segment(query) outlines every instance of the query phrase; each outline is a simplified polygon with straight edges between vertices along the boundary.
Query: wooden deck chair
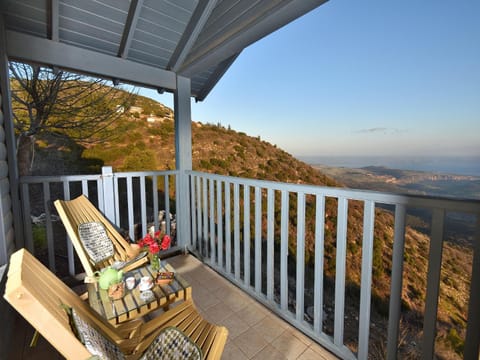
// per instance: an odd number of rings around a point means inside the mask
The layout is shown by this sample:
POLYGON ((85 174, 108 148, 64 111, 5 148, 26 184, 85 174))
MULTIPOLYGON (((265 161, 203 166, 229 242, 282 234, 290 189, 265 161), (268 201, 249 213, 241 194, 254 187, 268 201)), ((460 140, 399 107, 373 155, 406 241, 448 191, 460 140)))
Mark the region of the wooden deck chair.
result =
POLYGON ((90 201, 86 196, 82 195, 72 200, 56 200, 54 204, 71 240, 87 276, 91 277, 95 271, 99 270, 116 262, 125 263, 123 270, 126 271, 136 268, 148 262, 148 258, 139 256, 140 250, 136 244, 130 244, 90 201), (89 233, 95 236, 85 236, 89 233))
POLYGON ((110 359, 149 359, 162 358, 159 354, 166 349, 168 337, 173 331, 184 336, 189 345, 186 349, 201 350, 204 359, 220 359, 228 336, 228 331, 225 327, 213 325, 202 318, 190 299, 146 322, 138 319, 115 326, 111 325, 90 308, 87 302, 82 301, 74 291, 67 286, 26 250, 22 249, 14 253, 11 257, 4 297, 43 337, 67 359, 89 359, 97 350, 107 352, 104 357, 110 359), (85 344, 81 342, 75 333, 75 328, 85 344), (70 310, 73 316, 69 316, 65 309, 70 310), (72 327, 73 322, 77 327, 72 327))

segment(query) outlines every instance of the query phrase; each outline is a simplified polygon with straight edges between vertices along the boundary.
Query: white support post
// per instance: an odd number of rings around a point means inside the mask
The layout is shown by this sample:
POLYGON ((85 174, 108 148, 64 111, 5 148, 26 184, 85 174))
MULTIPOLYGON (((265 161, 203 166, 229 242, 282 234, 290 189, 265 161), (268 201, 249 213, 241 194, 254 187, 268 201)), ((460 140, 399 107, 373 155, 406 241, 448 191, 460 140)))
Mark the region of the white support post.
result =
MULTIPOLYGON (((116 208, 114 192, 114 186, 113 171, 111 166, 103 166, 102 169, 102 180, 103 200, 103 212, 106 218, 110 220, 112 223, 116 224, 116 208)), ((100 203, 98 207, 102 207, 100 203)))
POLYGON ((190 79, 181 76, 177 76, 177 87, 174 93, 175 134, 176 158, 176 169, 180 171, 177 178, 176 195, 177 235, 177 245, 183 247, 190 242, 190 190, 187 171, 192 169, 192 140, 191 117, 191 105, 190 101, 191 85, 190 79))

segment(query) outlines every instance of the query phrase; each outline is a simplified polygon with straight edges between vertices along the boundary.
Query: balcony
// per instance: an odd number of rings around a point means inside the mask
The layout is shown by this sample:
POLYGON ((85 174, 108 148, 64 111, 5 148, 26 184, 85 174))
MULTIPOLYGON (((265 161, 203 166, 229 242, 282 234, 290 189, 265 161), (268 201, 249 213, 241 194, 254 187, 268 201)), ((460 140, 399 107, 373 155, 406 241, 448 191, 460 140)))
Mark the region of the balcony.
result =
MULTIPOLYGON (((51 269, 60 274, 75 276, 80 272, 73 250, 54 214, 52 202, 58 197, 68 199, 84 193, 117 225, 127 230, 131 239, 139 238, 151 225, 178 236, 170 254, 187 249, 193 255, 173 257, 171 261, 192 282, 194 298, 208 320, 228 326, 230 333, 225 358, 254 358, 279 351, 289 358, 339 357, 349 359, 403 356, 403 351, 414 351, 425 358, 431 358, 440 350, 437 343, 444 316, 438 313, 438 303, 444 301, 450 269, 444 254, 451 251, 447 244, 456 241, 452 236, 452 219, 463 218, 471 228, 468 273, 462 274, 469 289, 469 297, 458 306, 465 317, 464 358, 478 359, 479 309, 472 305, 480 301, 479 280, 479 261, 478 238, 480 202, 408 196, 356 190, 270 182, 189 171, 113 173, 106 167, 102 175, 22 178, 20 186, 24 214, 44 215, 45 223, 33 225, 29 215, 23 217, 25 247, 42 257, 51 269), (426 283, 425 298, 419 300, 421 311, 413 329, 407 334, 402 324, 405 313, 406 282, 418 275, 426 283), (403 266, 409 262, 407 247, 424 246, 426 256, 422 261, 423 274, 406 273, 403 266), (413 238, 408 221, 413 210, 427 213, 426 237, 413 238), (379 220, 391 233, 391 249, 377 255, 379 220), (186 177, 190 194, 188 199, 189 209, 176 210, 179 184, 186 177), (374 289, 379 276, 389 278, 387 302, 380 302, 374 289), (387 267, 382 275, 372 273, 372 264, 379 261, 387 267), (38 238, 43 238, 47 245, 43 254, 38 251, 38 238), (156 215, 161 210, 174 215, 160 219, 156 215), (359 269, 358 275, 349 269, 359 269), (251 336, 261 329, 259 336, 251 336), (377 318, 383 312, 383 321, 377 318)), ((417 304, 410 304, 410 309, 416 309, 417 304)))

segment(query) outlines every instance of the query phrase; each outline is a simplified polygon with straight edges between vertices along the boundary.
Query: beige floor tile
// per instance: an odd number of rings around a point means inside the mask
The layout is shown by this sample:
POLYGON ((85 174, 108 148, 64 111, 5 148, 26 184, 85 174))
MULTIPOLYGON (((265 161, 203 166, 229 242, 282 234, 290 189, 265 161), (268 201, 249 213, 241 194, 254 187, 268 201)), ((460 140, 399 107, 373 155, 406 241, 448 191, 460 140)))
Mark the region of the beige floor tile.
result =
POLYGON ((247 306, 250 302, 250 298, 246 295, 240 293, 240 290, 221 287, 214 292, 215 296, 220 299, 227 305, 232 309, 232 311, 236 312, 247 306))
POLYGON ((229 330, 228 339, 233 339, 244 332, 249 329, 249 328, 248 324, 235 314, 234 313, 222 320, 222 325, 226 327, 229 330))
POLYGON ((225 304, 221 302, 218 303, 210 307, 204 311, 205 316, 208 320, 216 324, 222 324, 222 321, 232 314, 232 312, 230 308, 225 304))
POLYGON ((248 360, 248 357, 232 342, 228 342, 225 347, 222 356, 222 360, 248 360))
POLYGON ((322 347, 316 343, 312 343, 309 348, 310 349, 321 356, 321 359, 330 360, 338 360, 338 357, 331 353, 327 350, 322 347))
POLYGON ((260 332, 266 341, 270 343, 275 339, 281 334, 283 333, 287 326, 284 322, 274 315, 268 315, 254 325, 252 327, 260 332))
POLYGON ((248 358, 251 358, 261 351, 266 345, 267 347, 267 342, 263 338, 261 334, 256 330, 251 328, 239 335, 234 339, 233 338, 233 343, 246 354, 248 358))
POLYGON ((307 345, 311 345, 313 342, 313 340, 294 327, 292 326, 290 326, 291 331, 293 335, 305 344, 307 345))
POLYGON ((286 360, 286 358, 283 354, 278 351, 273 347, 270 345, 268 345, 264 348, 251 359, 256 360, 286 360))
POLYGON ((277 349, 281 353, 289 360, 297 359, 299 355, 303 353, 309 346, 305 344, 293 335, 291 331, 286 330, 271 343, 273 347, 277 349))
POLYGON ((309 348, 307 348, 298 358, 298 360, 323 360, 321 356, 316 352, 309 348))
POLYGON ((201 286, 197 286, 197 287, 193 289, 192 293, 193 299, 196 305, 203 310, 207 310, 211 307, 221 302, 221 300, 213 294, 213 293, 201 286))
POLYGON ((253 326, 267 316, 268 312, 264 307, 252 301, 235 313, 240 317, 250 326, 253 326))

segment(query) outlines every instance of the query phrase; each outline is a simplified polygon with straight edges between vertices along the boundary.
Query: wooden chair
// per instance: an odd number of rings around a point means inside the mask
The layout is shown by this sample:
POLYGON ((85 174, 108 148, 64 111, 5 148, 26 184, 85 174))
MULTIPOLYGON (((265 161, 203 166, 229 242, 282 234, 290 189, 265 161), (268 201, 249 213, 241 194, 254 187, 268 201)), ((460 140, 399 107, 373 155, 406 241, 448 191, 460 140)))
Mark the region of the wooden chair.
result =
POLYGON ((77 338, 72 330, 69 317, 64 309, 65 306, 72 308, 90 326, 103 336, 110 344, 114 344, 124 354, 126 359, 138 359, 151 344, 163 330, 172 326, 178 329, 188 336, 201 350, 205 359, 220 359, 228 336, 228 330, 224 327, 213 325, 202 318, 199 314, 191 300, 186 301, 146 322, 139 320, 134 320, 115 326, 111 325, 90 308, 87 302, 82 301, 73 290, 68 287, 25 249, 20 249, 11 256, 4 298, 54 347, 67 359, 87 359, 91 357, 91 353, 87 349, 77 338))
POLYGON ((54 204, 70 238, 87 276, 91 277, 95 271, 99 270, 116 262, 126 262, 127 264, 122 270, 127 271, 143 265, 149 261, 147 257, 135 259, 139 254, 140 250, 136 244, 130 244, 90 201, 86 196, 82 195, 72 200, 56 200, 54 204), (98 222, 102 224, 107 234, 113 245, 114 251, 113 256, 100 262, 95 263, 89 256, 79 235, 79 225, 93 222, 98 222))

